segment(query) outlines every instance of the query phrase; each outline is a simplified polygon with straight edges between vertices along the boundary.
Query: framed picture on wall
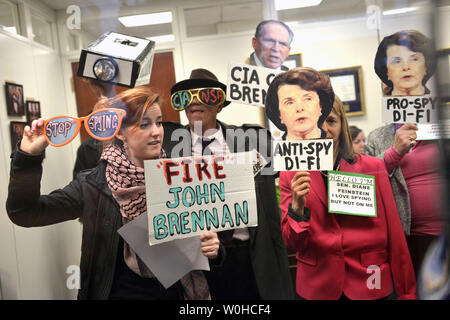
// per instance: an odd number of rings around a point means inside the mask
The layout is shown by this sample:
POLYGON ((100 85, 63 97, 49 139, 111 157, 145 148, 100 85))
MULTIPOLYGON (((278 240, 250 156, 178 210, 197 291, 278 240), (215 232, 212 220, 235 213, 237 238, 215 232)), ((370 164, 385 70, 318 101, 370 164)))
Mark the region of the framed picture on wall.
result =
POLYGON ((11 150, 15 150, 14 149, 16 146, 17 142, 19 142, 22 138, 24 130, 24 129, 27 124, 26 122, 19 122, 11 121, 10 124, 11 144, 11 150))
POLYGON ((26 103, 26 113, 27 123, 30 124, 33 120, 38 119, 42 116, 41 115, 40 102, 36 101, 31 101, 27 100, 26 103))
POLYGON ((6 82, 5 85, 5 95, 6 99, 7 111, 8 116, 21 116, 25 115, 23 86, 19 84, 10 83, 6 82))
POLYGON ((351 67, 336 69, 320 70, 320 72, 327 74, 330 78, 331 83, 335 94, 339 96, 344 105, 345 111, 347 116, 356 116, 365 114, 365 106, 362 76, 362 66, 354 66, 356 67, 351 67))
POLYGON ((289 68, 290 69, 300 67, 302 66, 302 54, 300 53, 292 53, 286 58, 283 64, 285 66, 289 68))

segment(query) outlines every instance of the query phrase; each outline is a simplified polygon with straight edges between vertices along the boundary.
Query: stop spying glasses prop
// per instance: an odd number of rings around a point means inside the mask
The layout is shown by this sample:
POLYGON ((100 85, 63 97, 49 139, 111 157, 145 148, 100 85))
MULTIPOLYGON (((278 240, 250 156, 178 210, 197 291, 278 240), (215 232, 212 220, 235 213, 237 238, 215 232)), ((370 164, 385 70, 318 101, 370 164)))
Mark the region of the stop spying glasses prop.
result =
POLYGON ((116 136, 116 135, 120 129, 123 118, 126 116, 126 111, 121 109, 109 108, 103 108, 105 109, 100 109, 82 118, 78 118, 67 116, 59 116, 53 117, 44 121, 44 132, 47 142, 54 147, 61 147, 71 142, 76 137, 80 130, 83 121, 86 130, 89 135, 94 138, 101 141, 109 140, 116 136))
POLYGON ((154 53, 155 42, 147 39, 134 37, 112 32, 107 32, 81 52, 79 67, 77 73, 78 76, 97 80, 108 83, 121 85, 131 88, 149 83, 152 68, 154 53))

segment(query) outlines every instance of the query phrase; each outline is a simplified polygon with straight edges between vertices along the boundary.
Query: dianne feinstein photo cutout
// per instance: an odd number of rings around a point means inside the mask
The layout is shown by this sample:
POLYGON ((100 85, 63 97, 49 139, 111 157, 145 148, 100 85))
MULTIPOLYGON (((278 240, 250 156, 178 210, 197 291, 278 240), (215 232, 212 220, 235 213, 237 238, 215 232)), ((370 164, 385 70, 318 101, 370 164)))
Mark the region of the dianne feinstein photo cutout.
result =
POLYGON ((436 67, 434 56, 433 40, 416 30, 404 30, 385 37, 380 43, 375 57, 374 66, 375 71, 383 83, 382 121, 389 123, 414 123, 422 126, 418 140, 435 138, 433 127, 438 121, 437 115, 438 99, 431 88, 433 83, 430 79, 433 75, 436 67))
POLYGON ((385 85, 384 92, 384 96, 417 96, 430 94, 430 90, 427 88, 426 84, 435 71, 435 65, 434 52, 432 40, 418 31, 412 30, 407 30, 395 33, 384 38, 379 45, 375 59, 375 71, 385 85))
POLYGON ((282 140, 299 140, 325 138, 325 132, 320 128, 332 109, 334 100, 334 94, 329 77, 311 68, 303 67, 292 69, 279 75, 274 78, 269 87, 266 98, 265 107, 265 114, 273 123, 278 129, 284 132, 282 140))

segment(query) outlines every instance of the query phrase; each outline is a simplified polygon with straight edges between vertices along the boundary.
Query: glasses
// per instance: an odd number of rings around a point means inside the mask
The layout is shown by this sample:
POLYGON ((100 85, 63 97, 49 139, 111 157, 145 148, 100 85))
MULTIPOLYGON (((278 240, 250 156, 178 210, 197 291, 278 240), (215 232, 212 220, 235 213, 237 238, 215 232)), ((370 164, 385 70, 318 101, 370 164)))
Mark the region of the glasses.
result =
POLYGON ((121 126, 122 120, 126 115, 126 111, 121 109, 107 108, 100 109, 82 118, 76 118, 68 116, 56 116, 44 121, 45 138, 49 144, 55 147, 63 146, 71 142, 76 137, 80 130, 83 120, 86 131, 89 135, 95 139, 103 141, 111 139, 117 134, 121 126))
POLYGON ((220 88, 197 88, 195 89, 185 90, 181 90, 176 92, 171 95, 171 104, 174 110, 180 111, 190 106, 192 103, 195 96, 203 104, 212 107, 218 106, 225 102, 225 92, 220 88))
POLYGON ((266 38, 262 37, 260 41, 261 41, 262 45, 267 48, 272 48, 276 46, 278 44, 283 50, 289 48, 290 46, 288 42, 280 41, 270 38, 266 38))

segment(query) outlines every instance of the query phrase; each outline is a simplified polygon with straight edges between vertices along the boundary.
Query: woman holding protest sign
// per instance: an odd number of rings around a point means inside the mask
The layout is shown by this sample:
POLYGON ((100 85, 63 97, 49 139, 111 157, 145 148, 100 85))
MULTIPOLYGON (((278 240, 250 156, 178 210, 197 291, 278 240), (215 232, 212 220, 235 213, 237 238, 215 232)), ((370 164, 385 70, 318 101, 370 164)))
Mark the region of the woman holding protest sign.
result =
MULTIPOLYGON (((390 123, 377 128, 370 132, 367 139, 366 150, 367 154, 383 159, 386 166, 400 217, 406 237, 416 275, 418 274, 427 251, 433 241, 437 240, 441 233, 444 214, 440 197, 442 186, 440 173, 438 136, 426 132, 433 130, 422 129, 421 124, 407 122, 405 123, 390 123)), ((374 62, 374 70, 388 88, 386 95, 399 96, 419 96, 431 94, 430 90, 425 85, 432 76, 436 67, 436 63, 432 39, 415 30, 406 30, 397 32, 384 38, 380 44, 374 62)), ((402 98, 404 102, 408 98, 402 98)))
MULTIPOLYGON (((93 169, 82 173, 66 187, 54 191, 48 195, 40 195, 40 182, 45 148, 50 144, 57 146, 69 143, 79 131, 73 130, 59 136, 57 130, 49 137, 48 132, 59 125, 53 118, 45 121, 41 119, 33 121, 31 128, 27 125, 20 146, 13 152, 7 203, 8 215, 15 224, 26 227, 43 226, 79 218, 83 224, 82 250, 80 267, 81 271, 81 287, 78 294, 78 299, 154 299, 161 300, 196 299, 210 299, 209 292, 205 277, 201 271, 192 271, 166 290, 127 243, 122 240, 117 232, 120 227, 146 211, 146 194, 143 164, 144 160, 166 157, 161 145, 163 137, 162 117, 159 96, 146 87, 139 87, 122 92, 109 100, 105 99, 96 104, 94 113, 85 119, 89 124, 90 134, 95 137, 97 128, 101 127, 102 139, 106 140, 99 165, 93 169), (105 131, 105 124, 109 126, 114 122, 105 122, 107 112, 116 114, 119 121, 114 130, 105 131)), ((212 260, 218 256, 219 244, 217 234, 205 231, 200 238, 202 253, 212 260)), ((55 117, 61 120, 69 117, 55 117)), ((79 127, 82 121, 77 120, 79 127)))
POLYGON ((399 299, 416 299, 416 285, 414 273, 384 164, 380 159, 354 153, 349 130, 342 102, 336 97, 333 109, 323 126, 327 138, 334 140, 334 172, 306 171, 280 173, 280 182, 283 238, 290 249, 296 251, 297 263, 297 294, 306 299, 359 299, 366 300, 387 298, 393 291, 393 283, 399 299), (373 194, 366 197, 370 201, 375 214, 364 216, 354 204, 358 194, 366 194, 360 191, 363 186, 349 182, 361 178, 372 179, 374 189, 373 194), (349 201, 346 210, 336 211, 332 210, 333 197, 347 197, 349 201), (341 183, 336 196, 328 185, 339 174, 344 177, 348 183, 341 183))

